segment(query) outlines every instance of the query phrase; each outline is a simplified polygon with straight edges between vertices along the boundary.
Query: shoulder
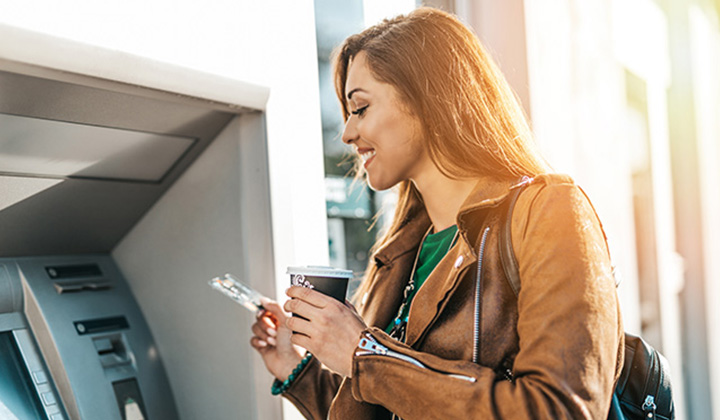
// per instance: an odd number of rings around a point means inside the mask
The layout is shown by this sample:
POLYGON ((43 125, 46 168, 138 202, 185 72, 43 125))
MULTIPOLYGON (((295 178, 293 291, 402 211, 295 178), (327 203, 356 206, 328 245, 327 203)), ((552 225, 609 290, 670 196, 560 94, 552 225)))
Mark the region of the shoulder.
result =
POLYGON ((567 229, 576 230, 585 230, 589 227, 595 227, 598 231, 602 231, 599 219, 587 195, 575 182, 570 176, 561 174, 545 174, 535 177, 532 182, 519 196, 514 210, 512 219, 513 239, 523 239, 533 232, 564 232, 569 233, 567 229))
POLYGON ((589 203, 589 199, 585 193, 575 182, 569 175, 559 174, 543 174, 533 178, 531 182, 526 186, 518 198, 516 208, 522 210, 531 210, 532 206, 541 202, 545 202, 559 206, 568 205, 582 197, 581 201, 585 201, 589 203))
POLYGON ((525 189, 530 190, 538 190, 544 187, 577 187, 577 185, 573 179, 573 178, 566 174, 546 173, 537 176, 533 178, 531 184, 525 189))

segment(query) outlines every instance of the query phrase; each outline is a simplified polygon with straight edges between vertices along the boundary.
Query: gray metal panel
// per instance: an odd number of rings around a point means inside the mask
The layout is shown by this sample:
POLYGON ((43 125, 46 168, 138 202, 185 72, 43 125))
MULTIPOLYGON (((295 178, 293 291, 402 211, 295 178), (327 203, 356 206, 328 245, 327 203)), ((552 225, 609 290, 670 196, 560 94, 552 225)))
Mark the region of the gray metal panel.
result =
MULTIPOLYGON (((167 93, 153 91, 153 98, 122 92, 124 86, 106 81, 103 88, 88 86, 82 83, 71 83, 4 71, 0 64, 0 113, 101 126, 195 138, 215 135, 235 112, 216 110, 211 104, 167 93)), ((81 82, 92 82, 86 79, 81 82)))
POLYGON ((82 256, 20 258, 16 260, 25 287, 26 315, 50 370, 69 415, 74 419, 121 419, 112 385, 113 381, 135 378, 139 384, 149 419, 176 419, 177 415, 172 394, 163 365, 146 323, 127 285, 109 256, 91 255, 82 256), (99 291, 87 291, 59 294, 53 284, 45 269, 49 265, 87 264, 96 262, 102 272, 102 278, 112 284, 112 289, 99 291), (130 328, 111 331, 80 335, 76 329, 74 322, 124 315, 130 328), (109 338, 120 341, 129 362, 110 367, 103 367, 94 339, 109 338))
POLYGON ((130 284, 147 319, 164 360, 177 400, 178 410, 183 419, 265 419, 281 417, 279 400, 270 396, 271 376, 267 374, 260 359, 248 344, 253 315, 236 303, 211 289, 207 283, 211 278, 229 272, 243 279, 268 296, 275 296, 274 287, 270 202, 264 120, 259 114, 245 114, 230 123, 211 145, 116 247, 112 255, 130 284))
MULTIPOLYGON (((68 179, 40 192, 0 210, 0 229, 3 233, 0 243, 0 255, 9 256, 20 256, 74 253, 95 253, 109 250, 135 223, 157 198, 160 192, 157 185, 104 181, 68 179)), ((0 177, 0 191, 7 191, 32 181, 21 177, 0 177)))
POLYGON ((28 326, 22 314, 18 312, 11 313, 6 313, 0 314, 0 331, 7 331, 16 329, 25 328, 28 326))
POLYGON ((7 173, 22 176, 29 174, 41 176, 87 178, 159 182, 196 141, 191 138, 104 127, 4 114, 0 114, 0 168, 7 173))
MULTIPOLYGON (((195 143, 170 170, 160 182, 132 182, 67 178, 59 177, 47 187, 35 188, 40 181, 53 179, 45 176, 0 176, 0 231, 4 234, 0 244, 0 256, 17 256, 95 253, 108 253, 128 231, 234 116, 232 112, 217 111, 217 105, 162 92, 146 90, 150 97, 126 93, 128 86, 104 81, 104 89, 8 72, 0 70, 0 113, 138 131, 197 139, 195 143), (13 199, 13 192, 23 192, 13 199)), ((95 85, 99 84, 98 79, 85 78, 87 83, 95 85)))

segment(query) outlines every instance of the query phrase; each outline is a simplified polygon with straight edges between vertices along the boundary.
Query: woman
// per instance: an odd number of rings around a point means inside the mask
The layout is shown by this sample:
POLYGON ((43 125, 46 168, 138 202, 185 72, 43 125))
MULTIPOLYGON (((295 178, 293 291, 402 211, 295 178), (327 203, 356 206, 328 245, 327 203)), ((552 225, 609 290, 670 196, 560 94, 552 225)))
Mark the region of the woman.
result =
POLYGON ((364 280, 356 296, 357 310, 307 288, 290 287, 284 309, 301 317, 290 317, 273 301, 265 306, 280 322, 276 328, 262 317, 253 327, 251 345, 260 352, 269 371, 277 378, 273 390, 291 400, 308 419, 388 419, 395 415, 404 419, 541 418, 555 419, 606 418, 622 354, 622 332, 617 298, 604 236, 588 200, 569 178, 550 174, 535 150, 521 110, 506 82, 475 36, 454 17, 433 9, 425 8, 381 23, 347 39, 335 55, 335 83, 346 124, 342 140, 356 149, 369 186, 379 191, 397 186, 401 194, 391 228, 377 243, 364 280), (505 277, 498 253, 502 209, 512 187, 524 176, 535 178, 517 200, 512 219, 512 242, 523 286, 517 299, 505 277), (310 351, 306 358, 294 345, 310 351))

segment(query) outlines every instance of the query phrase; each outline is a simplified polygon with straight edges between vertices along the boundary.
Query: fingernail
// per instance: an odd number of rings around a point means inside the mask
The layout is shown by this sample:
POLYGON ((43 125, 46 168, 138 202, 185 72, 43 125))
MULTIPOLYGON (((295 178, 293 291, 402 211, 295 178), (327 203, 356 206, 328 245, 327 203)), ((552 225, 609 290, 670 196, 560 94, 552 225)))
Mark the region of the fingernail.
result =
POLYGON ((276 346, 277 344, 277 343, 276 339, 272 337, 268 337, 267 339, 267 343, 273 346, 276 346))
POLYGON ((277 336, 277 330, 273 328, 269 328, 267 331, 269 335, 274 337, 277 336))
POLYGON ((268 343, 262 340, 258 340, 258 346, 262 347, 266 347, 268 343))

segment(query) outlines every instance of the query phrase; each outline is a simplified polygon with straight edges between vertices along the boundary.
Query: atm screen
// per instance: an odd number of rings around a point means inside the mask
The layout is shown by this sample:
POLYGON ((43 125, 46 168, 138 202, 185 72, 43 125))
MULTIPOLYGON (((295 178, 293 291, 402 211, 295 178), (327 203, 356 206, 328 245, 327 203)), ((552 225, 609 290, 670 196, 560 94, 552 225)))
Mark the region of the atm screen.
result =
POLYGON ((1 332, 0 337, 0 418, 12 420, 41 419, 47 418, 15 340, 11 332, 1 332))

